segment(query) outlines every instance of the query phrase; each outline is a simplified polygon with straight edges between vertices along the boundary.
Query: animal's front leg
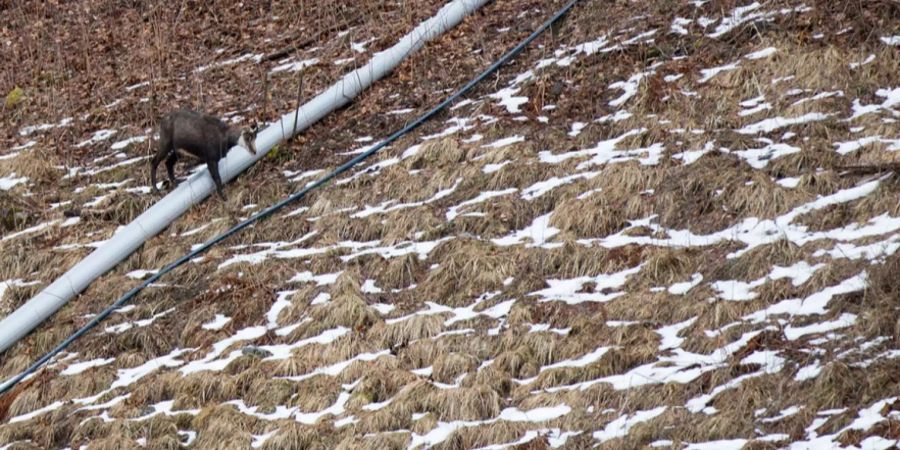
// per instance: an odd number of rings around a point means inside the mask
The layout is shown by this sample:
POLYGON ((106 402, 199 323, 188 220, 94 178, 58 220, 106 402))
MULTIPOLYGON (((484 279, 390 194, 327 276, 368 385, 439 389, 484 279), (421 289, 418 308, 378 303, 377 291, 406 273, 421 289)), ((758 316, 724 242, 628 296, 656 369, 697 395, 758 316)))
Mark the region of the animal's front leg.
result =
POLYGON ((166 161, 166 166, 168 177, 172 184, 172 189, 179 183, 175 176, 174 172, 174 168, 178 159, 178 155, 177 151, 173 151, 169 156, 166 161))
POLYGON ((160 149, 154 156, 151 162, 150 178, 151 186, 154 191, 158 193, 159 191, 156 180, 157 167, 162 161, 166 156, 164 149, 160 149))
POLYGON ((224 201, 228 201, 223 191, 222 183, 218 169, 218 161, 213 161, 207 160, 207 166, 211 176, 216 186, 217 192, 220 197, 224 201))

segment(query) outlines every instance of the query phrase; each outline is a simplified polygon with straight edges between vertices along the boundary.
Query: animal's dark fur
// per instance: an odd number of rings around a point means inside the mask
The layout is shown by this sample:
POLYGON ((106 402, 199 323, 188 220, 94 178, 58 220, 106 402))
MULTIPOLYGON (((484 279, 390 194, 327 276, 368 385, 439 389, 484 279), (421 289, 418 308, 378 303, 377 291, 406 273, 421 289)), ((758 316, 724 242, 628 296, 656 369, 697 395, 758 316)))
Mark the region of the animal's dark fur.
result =
POLYGON ((174 167, 178 158, 178 150, 183 150, 205 162, 215 184, 220 197, 225 201, 218 165, 219 160, 225 156, 229 149, 238 144, 242 138, 254 153, 255 129, 248 134, 239 129, 230 127, 218 118, 188 109, 178 109, 161 120, 159 128, 158 150, 151 162, 151 184, 157 192, 156 173, 157 167, 164 159, 168 176, 174 186, 177 182, 174 173, 174 167))

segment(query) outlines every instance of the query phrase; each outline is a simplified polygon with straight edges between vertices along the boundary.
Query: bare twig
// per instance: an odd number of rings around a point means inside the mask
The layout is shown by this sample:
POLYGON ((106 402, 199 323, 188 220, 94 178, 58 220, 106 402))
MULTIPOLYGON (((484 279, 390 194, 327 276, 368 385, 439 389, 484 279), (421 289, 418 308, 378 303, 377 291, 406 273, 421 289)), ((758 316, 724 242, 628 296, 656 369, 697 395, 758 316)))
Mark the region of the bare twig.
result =
POLYGON ((293 138, 296 136, 299 113, 301 102, 301 98, 303 87, 303 83, 305 70, 299 70, 299 79, 296 100, 296 106, 293 127, 291 138, 293 138))

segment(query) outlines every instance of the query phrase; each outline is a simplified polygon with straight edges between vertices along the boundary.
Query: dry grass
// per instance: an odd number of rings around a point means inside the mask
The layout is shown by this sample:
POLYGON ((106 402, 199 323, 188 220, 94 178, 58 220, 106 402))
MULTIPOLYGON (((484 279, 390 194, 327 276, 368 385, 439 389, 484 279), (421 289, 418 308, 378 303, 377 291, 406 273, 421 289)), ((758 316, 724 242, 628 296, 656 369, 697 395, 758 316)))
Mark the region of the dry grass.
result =
POLYGON ((377 339, 382 343, 382 346, 397 346, 402 347, 419 340, 434 337, 443 329, 443 324, 446 319, 441 315, 418 315, 402 321, 393 323, 389 325, 377 324, 372 328, 371 332, 376 336, 381 336, 377 339))
POLYGON ((369 437, 349 437, 341 442, 336 448, 343 450, 355 449, 366 450, 377 450, 381 449, 390 450, 400 450, 408 447, 409 437, 408 433, 399 432, 394 433, 380 434, 369 437))
POLYGON ((382 319, 373 308, 368 306, 362 293, 356 275, 346 272, 339 276, 337 281, 331 289, 331 304, 326 308, 314 308, 311 315, 315 324, 323 329, 343 326, 355 330, 367 329, 382 319))
POLYGON ((875 338, 881 336, 888 336, 891 340, 887 345, 895 347, 900 343, 900 321, 896 314, 897 299, 900 298, 900 293, 894 276, 900 268, 900 256, 896 254, 887 258, 884 262, 871 268, 868 272, 869 287, 863 294, 861 313, 862 316, 855 326, 859 334, 868 338, 875 338))
MULTIPOLYGON (((341 326, 350 330, 334 342, 301 346, 280 362, 243 354, 222 370, 183 375, 175 368, 161 367, 130 385, 104 395, 98 404, 128 392, 131 396, 106 410, 109 423, 68 404, 25 423, 0 425, 0 442, 30 439, 34 447, 132 448, 140 438, 151 448, 180 448, 183 429, 198 432, 195 448, 248 448, 254 436, 274 432, 263 448, 401 448, 447 421, 492 421, 455 430, 436 448, 459 449, 509 443, 540 427, 582 432, 565 443, 575 449, 595 446, 592 434, 622 415, 667 406, 665 413, 598 447, 643 448, 660 439, 672 440, 674 448, 711 440, 785 433, 800 440, 821 409, 849 407, 816 431, 835 432, 852 422, 854 412, 897 391, 897 361, 881 355, 900 344, 900 322, 896 318, 896 253, 876 262, 812 255, 837 243, 827 238, 799 246, 784 238, 733 258, 726 257, 744 245, 728 239, 714 245, 669 248, 669 236, 628 222, 651 217, 653 225, 700 234, 716 233, 747 218, 772 219, 808 202, 882 175, 882 170, 848 170, 853 165, 889 167, 898 157, 877 142, 843 156, 834 144, 872 135, 896 137, 884 111, 844 122, 857 98, 864 105, 883 101, 872 93, 894 81, 897 53, 866 36, 895 35, 863 8, 814 1, 812 11, 744 25, 715 40, 694 21, 687 36, 667 32, 675 17, 719 17, 741 4, 728 1, 695 6, 658 3, 579 7, 558 32, 469 96, 481 102, 451 111, 386 150, 366 171, 319 190, 298 205, 310 210, 261 222, 165 278, 168 285, 147 289, 131 311, 115 314, 115 323, 134 322, 175 307, 156 322, 121 333, 93 333, 74 347, 76 361, 115 357, 115 362, 74 376, 41 378, 0 402, 1 417, 24 414, 54 402, 99 394, 122 373, 178 348, 196 348, 179 359, 193 362, 242 329, 266 325, 278 292, 297 289, 275 320, 278 326, 257 338, 232 342, 220 355, 245 347, 295 343, 341 326), (572 390, 550 389, 624 373, 680 351, 720 358, 724 363, 687 384, 653 382, 619 391, 607 382, 572 390), (618 44, 650 29, 658 29, 652 41, 579 57, 570 66, 542 68, 515 93, 527 97, 519 118, 488 96, 561 46, 591 41, 606 32, 618 44), (611 301, 566 304, 528 294, 550 287, 548 280, 597 277, 640 266, 611 301), (663 144, 659 165, 627 160, 579 169, 585 158, 542 164, 537 154, 582 150, 641 127, 645 130, 618 143, 618 151, 663 144), (824 316, 779 315, 757 325, 741 318, 788 299, 804 298, 866 270, 869 288, 830 299, 824 316), (801 261, 826 264, 800 287, 785 279, 764 281, 750 301, 723 301, 709 283, 724 280, 753 281, 801 261), (718 414, 692 414, 681 405, 762 367, 741 360, 757 351, 773 351, 786 361, 783 370, 747 379, 709 401, 718 414), (292 241, 315 231, 312 238, 284 250, 336 247, 320 254, 216 267, 231 256, 264 250, 254 244, 292 241), (266 422, 224 403, 239 399, 262 415, 290 406, 308 414, 330 408, 345 391, 350 395, 343 412, 306 426, 291 419, 266 422), (495 245, 490 240, 522 229, 546 213, 559 232, 552 248, 495 245), (378 246, 445 239, 429 252, 392 256, 368 255, 344 261, 354 243, 378 241, 378 246), (801 148, 756 170, 733 152, 763 147, 762 136, 801 148), (757 136, 734 131, 762 120, 817 112, 835 114, 826 120, 795 125, 757 136), (539 423, 493 420, 508 406, 524 411, 563 404, 573 409, 561 418, 539 423), (846 312, 859 316, 854 325, 789 341, 784 329, 837 318, 846 312), (426 141, 419 138, 446 130, 448 118, 492 115, 497 122, 426 141), (536 183, 588 170, 600 172, 525 200, 521 192, 536 183), (654 244, 609 248, 582 240, 619 234, 652 237, 654 244), (653 67, 621 109, 608 104, 624 92, 609 86, 653 67), (662 327, 694 318, 696 322, 679 332, 680 350, 660 350, 662 327), (446 219, 447 210, 486 191, 519 190, 462 208, 453 222, 446 219), (158 415, 136 423, 155 404, 172 400, 174 410, 199 409, 199 414, 158 415), (342 272, 334 284, 285 282, 303 270, 318 275, 342 272), (286 380, 383 350, 389 354, 351 363, 338 372, 286 380), (760 96, 772 108, 744 116, 739 102, 760 96), (612 348, 596 361, 548 369, 547 365, 577 360, 601 347, 612 348), (741 65, 699 85, 701 70, 734 62, 741 65), (681 296, 666 290, 700 273, 704 281, 681 296), (688 165, 672 155, 702 148, 712 141, 712 150, 688 165), (817 362, 824 368, 815 380, 795 381, 799 369, 817 362), (720 349, 763 327, 770 327, 727 356, 720 349), (759 421, 793 405, 804 407, 795 415, 773 423, 759 421), (779 50, 767 59, 749 60, 742 55, 771 46, 779 50), (484 145, 516 134, 527 140, 499 148, 484 145), (232 320, 219 331, 203 328, 219 314, 232 320), (593 120, 627 109, 632 116, 621 121, 593 120), (457 311, 405 316, 429 310, 428 301, 457 311), (416 154, 386 166, 414 144, 422 144, 416 154), (817 94, 841 90, 844 95, 801 101, 817 94), (477 317, 447 323, 467 308, 477 317), (500 171, 484 173, 484 165, 508 162, 500 171), (396 210, 352 217, 370 207, 396 210), (577 136, 569 134, 574 121, 587 123, 577 136), (849 65, 871 55, 876 59, 853 70, 849 65), (322 292, 331 295, 327 303, 311 303, 322 292), (797 176, 796 188, 776 181, 797 176), (334 422, 352 417, 357 421, 336 428, 334 422), (381 291, 363 291, 370 278, 381 291), (496 308, 512 299, 508 313, 496 308), (837 24, 854 29, 837 35, 837 24), (455 185, 447 197, 433 197, 455 185)), ((236 222, 246 204, 268 205, 307 182, 287 183, 283 172, 335 167, 364 135, 378 138, 413 117, 383 112, 409 107, 420 110, 510 46, 554 7, 530 0, 503 0, 405 63, 370 92, 231 183, 228 202, 206 201, 169 227, 0 360, 0 374, 11 376, 136 282, 124 275, 133 270, 159 268, 236 222)), ((48 203, 71 200, 73 209, 100 195, 112 194, 92 207, 78 207, 83 222, 66 229, 54 227, 0 245, 0 279, 51 280, 90 249, 58 250, 54 246, 103 240, 156 198, 92 185, 135 179, 125 188, 143 184, 145 164, 59 181, 62 163, 86 165, 106 143, 63 158, 43 142, 0 164, 0 175, 14 171, 34 183, 0 195, 0 219, 8 232, 62 217, 62 209, 45 212, 48 203)), ((194 66, 251 52, 268 53, 287 43, 280 38, 263 45, 217 32, 203 33, 202 58, 192 48, 159 62, 153 39, 177 40, 165 11, 147 11, 159 34, 145 32, 144 60, 155 61, 150 105, 140 106, 141 93, 129 94, 116 115, 65 93, 67 112, 105 111, 53 135, 62 149, 89 136, 93 126, 122 129, 115 116, 142 129, 162 105, 180 98, 221 111, 246 107, 265 67, 239 63, 175 81, 194 66)), ((245 21, 234 6, 218 11, 217 21, 246 24, 250 32, 268 36, 263 23, 305 31, 340 19, 322 14, 365 14, 346 36, 318 42, 323 62, 305 72, 311 93, 362 60, 349 46, 363 41, 374 52, 437 7, 414 2, 399 9, 386 5, 332 7, 314 2, 299 11, 286 5, 250 6, 259 22, 245 21), (356 56, 347 66, 334 66, 330 60, 356 56)), ((813 232, 864 224, 876 216, 900 214, 893 174, 870 196, 803 214, 792 223, 813 232)), ((286 109, 294 98, 296 74, 273 74, 270 111, 286 109)), ((0 301, 0 315, 30 298, 42 285, 8 288, 0 301)), ((145 79, 132 74, 94 88, 101 95, 118 99, 122 87, 145 79)), ((893 434, 893 422, 863 433, 844 433, 839 440, 857 445, 865 436, 893 434)), ((185 9, 184 26, 217 27, 185 9)), ((888 20, 896 16, 878 1, 869 7, 888 20)), ((548 448, 544 435, 520 448, 548 448)), ((21 108, 19 121, 47 116, 21 108)), ((40 92, 21 107, 48 104, 40 92)), ((127 157, 142 156, 144 145, 123 149, 127 157)), ((854 240, 857 245, 878 243, 890 235, 854 240)), ((596 283, 586 283, 579 294, 597 293, 596 283)), ((797 6, 781 0, 762 9, 797 6)), ((770 448, 753 440, 747 448, 770 448)))
POLYGON ((515 261, 508 257, 507 251, 479 240, 471 239, 453 239, 439 245, 433 252, 433 257, 442 261, 438 268, 429 272, 427 278, 423 280, 419 288, 427 298, 440 299, 440 303, 449 306, 469 305, 472 298, 501 287, 503 281, 514 274, 516 269, 515 261))
POLYGON ((425 143, 417 153, 406 160, 404 164, 408 170, 422 169, 427 167, 432 170, 453 166, 465 161, 466 155, 466 150, 461 146, 456 138, 448 137, 425 143))
POLYGON ((30 181, 38 185, 56 184, 60 182, 60 178, 65 172, 58 154, 53 149, 43 146, 35 146, 22 152, 17 156, 11 159, 0 161, 0 173, 8 174, 15 173, 19 176, 27 177, 30 181))

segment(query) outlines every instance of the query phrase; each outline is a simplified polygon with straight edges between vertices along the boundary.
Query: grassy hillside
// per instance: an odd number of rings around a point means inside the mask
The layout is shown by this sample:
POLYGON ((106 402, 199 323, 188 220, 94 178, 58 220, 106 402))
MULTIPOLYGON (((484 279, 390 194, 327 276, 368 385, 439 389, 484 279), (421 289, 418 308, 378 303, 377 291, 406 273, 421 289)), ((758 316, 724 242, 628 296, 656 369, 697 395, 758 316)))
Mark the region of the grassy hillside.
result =
MULTIPOLYGON (((453 108, 306 200, 234 237, 161 280, 0 402, 0 448, 442 448, 671 448, 675 449, 892 448, 900 437, 900 254, 900 194, 896 171, 900 146, 900 5, 893 1, 584 1, 560 24, 453 108)), ((335 81, 437 11, 441 2, 229 2, 135 5, 89 0, 60 5, 28 1, 1 10, 0 59, 17 62, 3 70, 0 85, 6 95, 0 134, 0 317, 15 309, 160 198, 149 189, 147 162, 157 117, 181 105, 206 110, 239 125, 274 119, 335 81)), ((12 377, 149 274, 247 216, 294 191, 429 109, 530 33, 564 3, 497 0, 409 59, 348 107, 328 117, 226 186, 227 202, 213 198, 193 208, 0 358, 0 378, 12 377)))

